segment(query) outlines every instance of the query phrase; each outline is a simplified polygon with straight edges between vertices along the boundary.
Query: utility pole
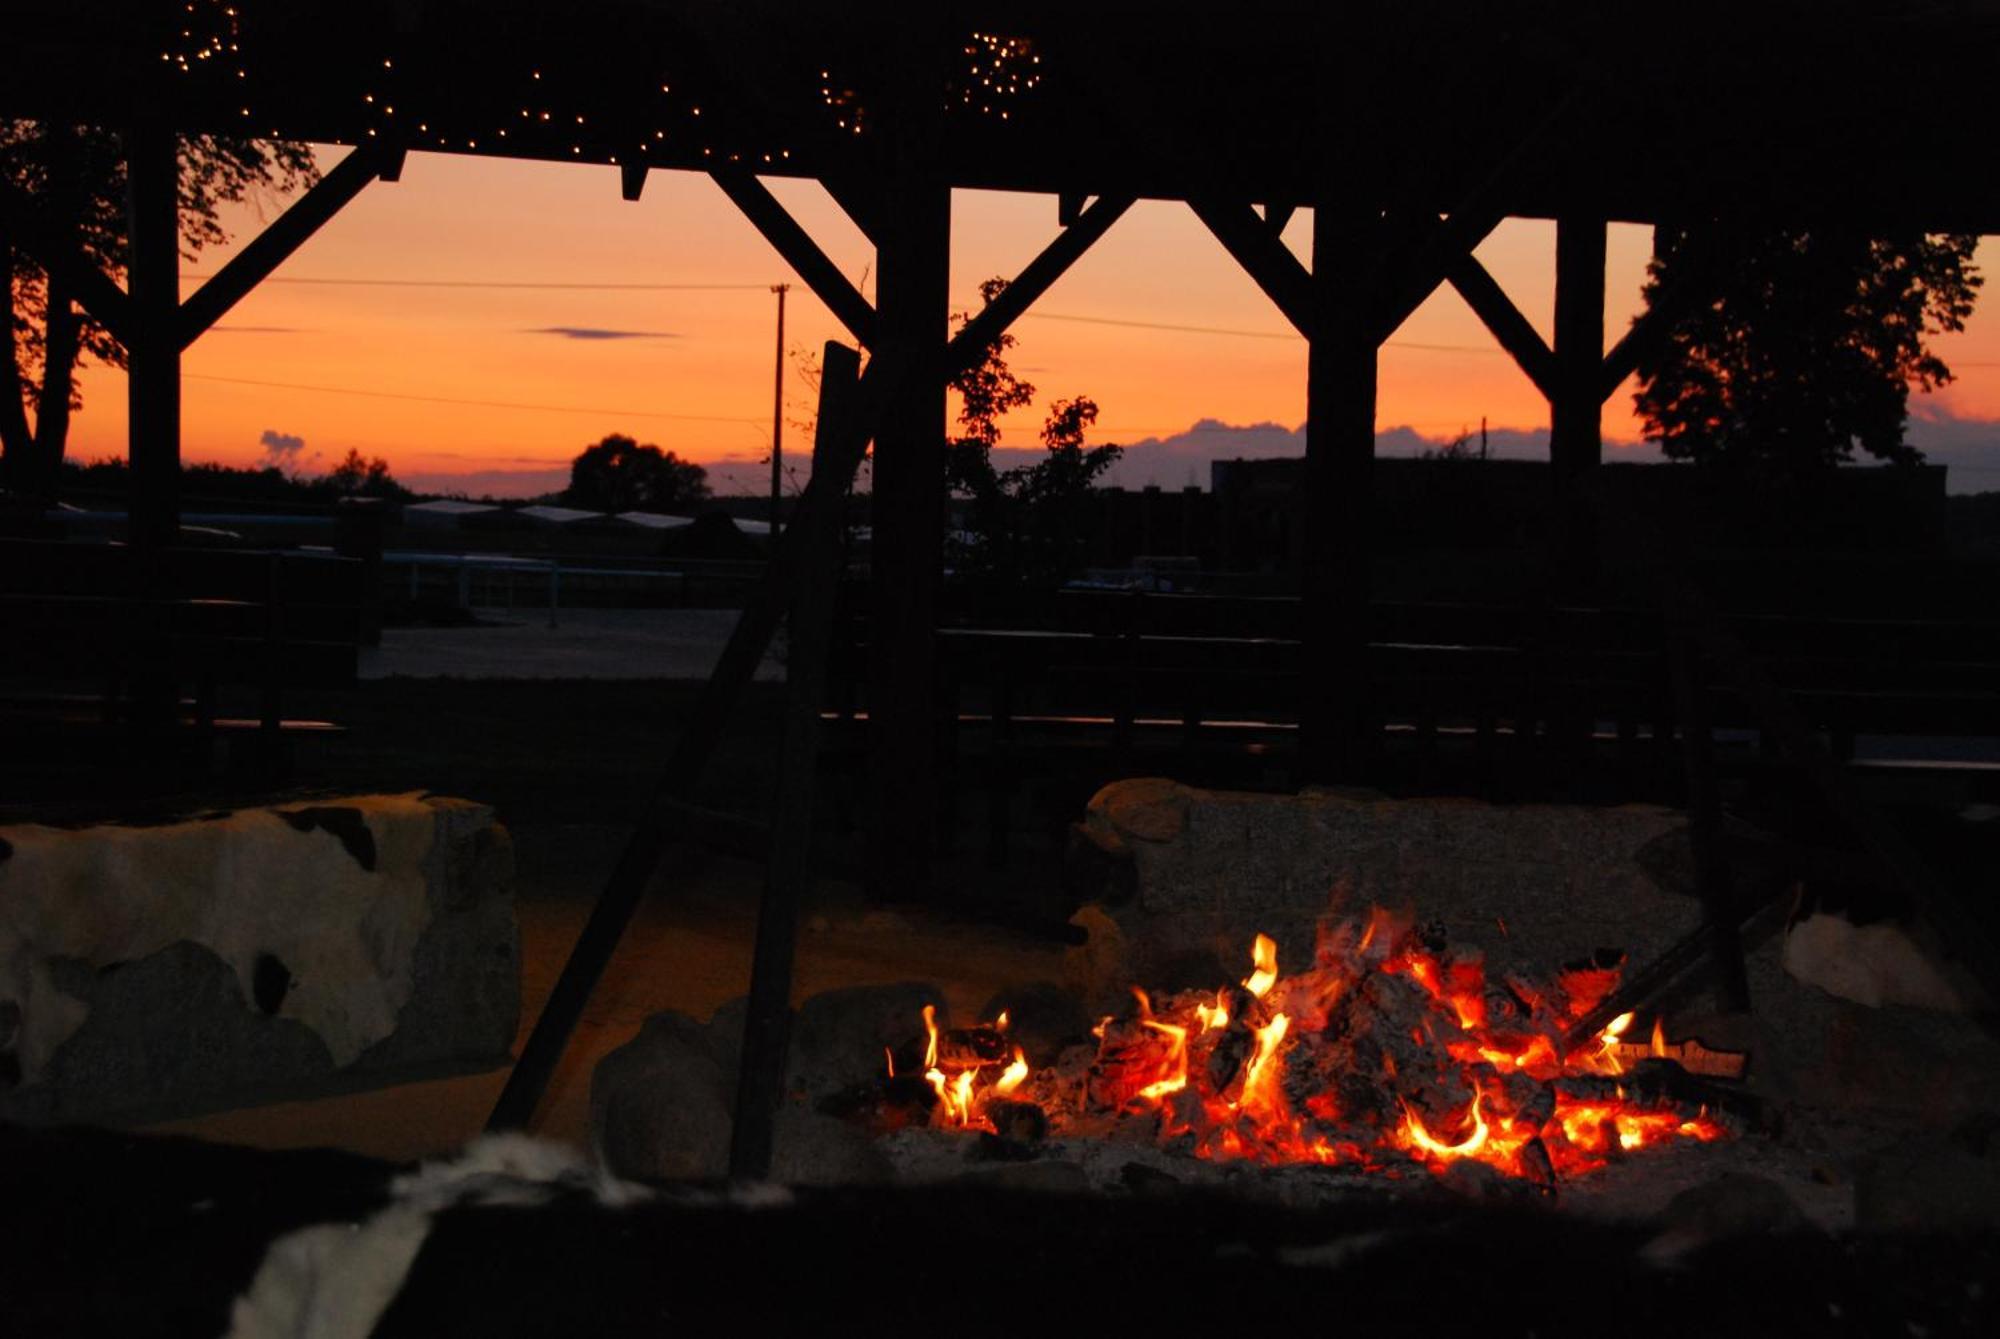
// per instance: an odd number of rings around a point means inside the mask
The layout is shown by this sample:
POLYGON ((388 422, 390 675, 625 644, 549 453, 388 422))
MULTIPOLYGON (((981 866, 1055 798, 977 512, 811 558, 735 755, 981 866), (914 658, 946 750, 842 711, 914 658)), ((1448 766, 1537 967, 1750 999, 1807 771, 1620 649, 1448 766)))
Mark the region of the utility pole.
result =
POLYGON ((785 353, 784 335, 785 301, 790 284, 780 283, 770 288, 778 297, 777 308, 776 363, 774 377, 774 411, 771 461, 770 524, 772 542, 776 541, 780 527, 781 483, 781 446, 785 353))

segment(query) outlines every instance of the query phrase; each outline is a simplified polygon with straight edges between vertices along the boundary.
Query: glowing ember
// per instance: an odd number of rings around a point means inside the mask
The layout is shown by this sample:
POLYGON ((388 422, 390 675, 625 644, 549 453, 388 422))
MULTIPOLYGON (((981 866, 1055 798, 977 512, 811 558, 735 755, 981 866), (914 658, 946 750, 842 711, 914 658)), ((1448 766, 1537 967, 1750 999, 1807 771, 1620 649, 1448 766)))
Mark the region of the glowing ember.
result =
POLYGON ((1106 1016, 1093 1031, 1097 1053, 1087 1068, 1035 1071, 1004 1035, 1008 1020, 941 1034, 927 1006, 924 1073, 936 1097, 933 1124, 992 1131, 989 1103, 1034 1103, 1054 1137, 1138 1132, 1196 1156, 1380 1167, 1421 1164, 1437 1169, 1468 1159, 1545 1184, 1596 1170, 1615 1157, 1675 1141, 1721 1139, 1726 1129, 1709 1113, 1651 1095, 1640 1071, 1702 1048, 1670 1045, 1657 1019, 1648 1045, 1625 1042, 1635 1018, 1623 1013, 1587 1043, 1565 1053, 1563 1035, 1616 989, 1618 964, 1607 959, 1564 970, 1551 981, 1490 980, 1479 955, 1446 951, 1438 935, 1377 910, 1365 918, 1324 925, 1308 968, 1281 977, 1275 941, 1260 933, 1251 947, 1251 971, 1239 985, 1156 998, 1136 989, 1130 1016, 1106 1016))

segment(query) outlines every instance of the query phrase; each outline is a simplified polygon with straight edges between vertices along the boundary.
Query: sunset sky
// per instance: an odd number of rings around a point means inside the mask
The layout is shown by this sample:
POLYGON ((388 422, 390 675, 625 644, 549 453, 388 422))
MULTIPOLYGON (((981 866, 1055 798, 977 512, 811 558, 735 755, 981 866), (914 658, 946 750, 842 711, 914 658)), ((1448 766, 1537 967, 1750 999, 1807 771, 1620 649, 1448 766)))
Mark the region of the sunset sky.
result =
MULTIPOLYGON (((767 289, 794 276, 704 175, 655 172, 637 205, 620 200, 615 169, 413 154, 399 183, 375 183, 185 356, 184 458, 240 465, 272 460, 317 473, 351 448, 389 460, 397 477, 419 489, 521 495, 561 487, 570 457, 608 432, 624 432, 709 465, 720 492, 754 489, 769 447, 775 299, 767 289)), ((1039 405, 1008 420, 1006 445, 1032 446, 1047 399, 1088 393, 1103 410, 1094 439, 1132 445, 1117 482, 1206 483, 1209 456, 1295 452, 1304 411, 1306 347, 1185 207, 1147 202, 1136 207, 1017 324, 1014 366, 1043 391, 1039 405)), ((1490 423, 1501 446, 1531 451, 1547 407, 1449 289, 1420 308, 1383 350, 1378 421, 1385 453, 1490 423)), ((1983 305, 1967 332, 1938 344, 1960 379, 1937 396, 1913 398, 1913 440, 1951 468, 1954 492, 2000 487, 2000 317, 1983 305)), ((1016 272, 1056 231, 1052 197, 961 192, 954 198, 953 298, 973 306, 980 279, 1016 272)), ((1478 254, 1546 338, 1552 309, 1553 225, 1510 220, 1478 254)), ((872 298, 871 248, 814 184, 769 183, 842 268, 872 298)), ((90 367, 70 446, 74 459, 123 454, 123 374, 90 367)), ((1611 229, 1607 337, 1616 338, 1636 311, 1651 235, 1638 227, 1611 229)), ((788 303, 787 346, 812 351, 841 331, 809 291, 795 284, 788 303)), ((1644 459, 1628 386, 1606 408, 1605 437, 1644 459)), ((211 250, 188 268, 184 295, 227 257, 211 250)), ((789 417, 809 414, 810 390, 788 373, 789 417)), ((1304 255, 1310 222, 1301 214, 1286 237, 1304 255)), ((238 239, 250 237, 259 217, 247 209, 236 219, 238 239)), ((1991 275, 2000 252, 1989 239, 1979 257, 1991 275)), ((788 451, 806 446, 788 426, 788 451)))

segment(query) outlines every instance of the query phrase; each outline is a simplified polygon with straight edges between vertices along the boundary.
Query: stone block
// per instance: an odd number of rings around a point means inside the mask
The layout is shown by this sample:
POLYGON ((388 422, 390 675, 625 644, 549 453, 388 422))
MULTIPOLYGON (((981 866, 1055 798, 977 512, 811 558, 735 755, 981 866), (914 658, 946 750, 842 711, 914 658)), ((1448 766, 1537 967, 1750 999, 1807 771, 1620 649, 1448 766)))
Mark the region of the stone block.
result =
POLYGON ((519 1019, 519 948, 512 904, 512 842, 485 805, 410 793, 351 797, 206 814, 147 826, 11 826, 0 836, 0 1016, 14 1020, 0 1065, 0 1118, 34 1121, 154 1120, 256 1102, 308 1096, 504 1063, 519 1019))

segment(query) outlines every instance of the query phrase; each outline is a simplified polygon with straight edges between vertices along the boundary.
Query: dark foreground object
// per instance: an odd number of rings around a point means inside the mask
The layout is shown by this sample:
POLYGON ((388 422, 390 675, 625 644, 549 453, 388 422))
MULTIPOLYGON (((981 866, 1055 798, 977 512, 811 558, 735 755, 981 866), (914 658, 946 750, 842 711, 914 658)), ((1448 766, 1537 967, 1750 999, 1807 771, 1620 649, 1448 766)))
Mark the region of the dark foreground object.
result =
MULTIPOLYGON (((1829 1238, 1804 1232, 1721 1240, 1669 1270, 1646 1264, 1639 1251, 1658 1231, 1646 1225, 1611 1227, 1534 1209, 1372 1202, 1307 1213, 1147 1184, 1125 1197, 1066 1198, 984 1187, 816 1192, 755 1209, 718 1194, 679 1192, 635 1209, 610 1210, 574 1194, 538 1208, 459 1208, 440 1213, 378 1335, 665 1333, 672 1322, 728 1320, 731 1333, 907 1333, 942 1320, 953 1333, 1187 1333, 1190 1319, 1251 1326, 1369 1327, 1367 1333, 1702 1335, 1986 1334, 2000 1331, 1991 1279, 2000 1276, 2000 1244, 1991 1237, 1829 1238)), ((97 1132, 0 1132, 0 1317, 10 1333, 219 1334, 271 1236, 314 1222, 356 1221, 379 1207, 394 1167, 337 1153, 271 1153, 97 1132)))

